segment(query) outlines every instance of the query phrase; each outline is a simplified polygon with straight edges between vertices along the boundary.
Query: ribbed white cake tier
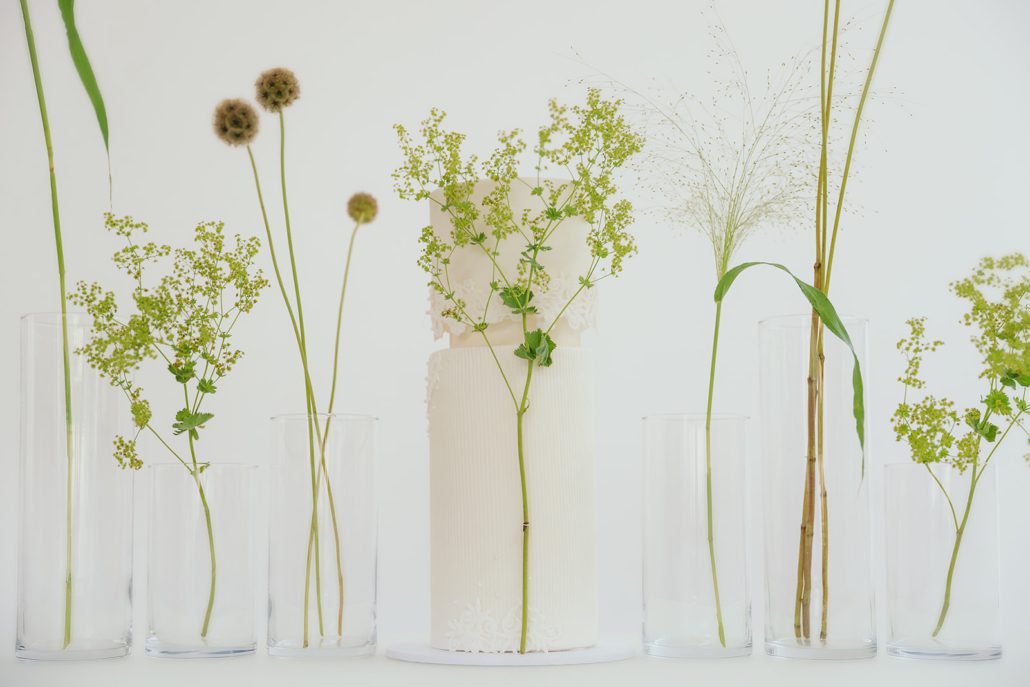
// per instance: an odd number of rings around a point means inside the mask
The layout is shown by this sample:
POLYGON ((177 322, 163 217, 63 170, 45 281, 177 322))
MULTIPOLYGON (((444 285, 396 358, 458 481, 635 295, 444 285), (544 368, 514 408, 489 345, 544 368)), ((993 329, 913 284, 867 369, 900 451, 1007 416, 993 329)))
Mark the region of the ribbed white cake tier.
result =
MULTIPOLYGON (((437 351, 429 359, 428 392, 431 505, 431 645, 439 649, 479 652, 517 651, 521 624, 522 509, 518 466, 516 418, 513 402, 487 347, 464 347, 437 351)), ((589 647, 597 642, 597 584, 596 580, 593 380, 592 355, 581 348, 558 348, 553 367, 535 369, 530 395, 530 408, 525 417, 524 440, 530 519, 529 556, 529 613, 527 651, 549 651, 589 647)), ((522 389, 527 365, 505 348, 497 352, 513 388, 522 389)))

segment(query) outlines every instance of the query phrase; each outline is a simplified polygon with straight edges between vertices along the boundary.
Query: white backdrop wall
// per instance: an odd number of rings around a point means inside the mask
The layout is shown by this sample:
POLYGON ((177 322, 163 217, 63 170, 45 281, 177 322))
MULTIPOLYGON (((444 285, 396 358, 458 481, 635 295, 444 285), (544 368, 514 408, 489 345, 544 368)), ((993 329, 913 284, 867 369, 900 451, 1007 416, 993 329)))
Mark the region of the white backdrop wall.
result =
MULTIPOLYGON (((424 406, 426 357, 434 348, 415 240, 428 209, 394 199, 389 174, 399 160, 391 123, 415 124, 435 104, 484 151, 498 128, 533 128, 544 118, 546 98, 579 99, 588 64, 645 88, 652 77, 704 98, 713 91, 704 57, 710 45, 705 2, 646 0, 368 2, 110 0, 78 4, 79 23, 110 112, 115 210, 150 221, 156 241, 186 242, 198 220, 224 219, 232 232, 262 233, 245 151, 228 149, 210 133, 211 111, 222 97, 251 97, 258 72, 280 64, 297 71, 303 96, 287 113, 291 202, 317 379, 328 377, 335 301, 349 223, 343 210, 349 193, 364 189, 380 197, 380 217, 358 237, 347 308, 340 407, 380 416, 381 638, 416 637, 428 630, 427 449, 424 406)), ((950 342, 932 368, 940 389, 968 404, 977 401, 976 362, 947 283, 965 274, 980 256, 1030 248, 1025 212, 1030 108, 1030 2, 899 0, 882 57, 876 88, 897 93, 870 105, 871 135, 857 154, 860 173, 851 195, 862 211, 845 217, 833 296, 841 311, 871 319, 867 402, 872 465, 907 459, 889 429, 900 366, 893 346, 910 315, 928 315, 933 332, 950 342)), ((707 241, 643 214, 635 227, 641 249, 619 280, 603 284, 601 328, 588 338, 598 359, 598 526, 603 630, 635 636, 639 623, 640 416, 656 412, 702 410, 710 342, 712 269, 707 241)), ((3 209, 0 290, 0 649, 14 645, 18 400, 18 316, 57 307, 45 156, 18 7, 14 1, 0 5, 0 205, 3 209)), ((31 1, 54 137, 70 279, 115 279, 108 257, 117 244, 101 227, 108 196, 104 154, 91 109, 70 63, 56 2, 31 1)), ((204 440, 210 458, 267 464, 268 416, 301 407, 296 356, 278 295, 271 289, 236 337, 248 355, 213 402, 218 418, 204 440)), ((757 439, 757 320, 802 309, 794 287, 774 274, 748 274, 728 300, 715 408, 749 415, 757 439)), ((1030 514, 1030 472, 1017 441, 1000 458, 1005 646, 1030 674, 1030 555, 1025 543, 1030 514)), ((720 0, 716 6, 745 63, 756 75, 818 42, 822 2, 720 0)), ((777 260, 807 274, 811 260, 809 226, 755 237, 738 258, 777 260)), ((266 115, 255 146, 273 218, 278 217, 275 121, 266 115)), ((882 0, 844 2, 857 24, 873 30, 881 18, 882 0)), ((760 538, 753 537, 756 642, 761 642, 760 538)), ((866 61, 874 35, 857 29, 848 40, 858 63, 866 61)), ((875 547, 880 561, 880 471, 874 468, 875 547)), ((754 531, 759 523, 758 485, 751 484, 754 531)), ((138 511, 145 509, 144 475, 137 477, 138 511)), ((751 466, 759 464, 759 445, 752 440, 751 466)), ((165 460, 150 446, 143 460, 165 460)), ((139 603, 137 633, 145 626, 139 603)))

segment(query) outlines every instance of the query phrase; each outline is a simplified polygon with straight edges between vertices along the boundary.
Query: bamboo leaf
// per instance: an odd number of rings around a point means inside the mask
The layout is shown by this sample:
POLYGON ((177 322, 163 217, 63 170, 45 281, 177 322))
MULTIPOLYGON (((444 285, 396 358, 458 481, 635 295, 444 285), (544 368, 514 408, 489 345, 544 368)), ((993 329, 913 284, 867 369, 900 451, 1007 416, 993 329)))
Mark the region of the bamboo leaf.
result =
POLYGON ((94 108, 106 151, 109 156, 109 137, 107 116, 103 98, 97 81, 76 26, 74 12, 74 0, 58 0, 58 4, 66 29, 71 57, 84 88, 94 108))
POLYGON ((828 297, 820 290, 796 277, 790 270, 781 264, 766 262, 747 262, 736 266, 726 272, 717 285, 714 296, 715 302, 721 302, 736 279, 744 270, 759 265, 766 265, 783 271, 793 279, 827 329, 848 346, 852 353, 854 361, 852 380, 853 384, 853 414, 856 424, 856 431, 861 445, 864 450, 864 415, 863 382, 858 358, 848 332, 828 297))

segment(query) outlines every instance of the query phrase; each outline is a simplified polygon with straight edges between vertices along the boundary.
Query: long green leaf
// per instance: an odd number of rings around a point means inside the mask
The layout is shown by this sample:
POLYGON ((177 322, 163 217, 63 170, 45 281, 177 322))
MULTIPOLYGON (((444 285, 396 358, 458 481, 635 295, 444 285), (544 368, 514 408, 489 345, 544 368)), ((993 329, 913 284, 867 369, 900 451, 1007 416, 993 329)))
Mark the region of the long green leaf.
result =
POLYGON ((717 285, 714 296, 715 302, 721 302, 729 289, 739 275, 745 270, 758 265, 766 265, 783 271, 793 279, 827 329, 848 346, 852 353, 854 361, 852 380, 853 384, 853 413, 856 424, 856 431, 861 445, 864 450, 864 415, 863 382, 858 358, 848 332, 828 297, 820 290, 796 277, 790 270, 781 264, 766 262, 747 262, 736 266, 726 272, 717 285))
POLYGON ((103 98, 97 81, 76 26, 74 12, 74 0, 58 0, 58 5, 66 28, 70 54, 81 81, 94 108, 106 151, 109 156, 109 137, 107 116, 103 98))

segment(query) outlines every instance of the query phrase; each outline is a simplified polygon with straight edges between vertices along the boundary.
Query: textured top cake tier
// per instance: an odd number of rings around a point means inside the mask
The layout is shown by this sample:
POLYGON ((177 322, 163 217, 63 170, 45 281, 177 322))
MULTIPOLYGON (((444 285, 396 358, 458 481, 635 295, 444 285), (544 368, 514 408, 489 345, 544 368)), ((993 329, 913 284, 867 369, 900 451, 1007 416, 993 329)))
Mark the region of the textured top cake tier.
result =
MULTIPOLYGON (((547 327, 561 313, 561 325, 556 331, 578 333, 595 325, 596 289, 584 289, 562 314, 562 309, 580 286, 579 278, 590 268, 591 256, 586 240, 590 226, 581 217, 571 216, 562 219, 561 224, 546 242, 551 249, 540 253, 537 261, 544 266, 548 280, 545 288, 534 286, 532 303, 539 313, 531 317, 530 328, 547 327)), ((493 325, 519 320, 491 289, 490 283, 498 281, 490 255, 480 245, 469 244, 456 248, 448 267, 450 287, 472 318, 480 319, 486 309, 485 323, 493 325)), ((565 188, 569 182, 564 180, 525 178, 512 181, 509 198, 512 214, 518 224, 523 217, 534 217, 546 210, 549 190, 565 188), (544 194, 533 194, 538 184, 544 189, 544 194)), ((440 293, 430 290, 432 324, 435 336, 452 335, 452 346, 455 338, 473 332, 468 325, 442 315, 451 305, 440 293)), ((501 240, 494 260, 509 278, 518 275, 519 262, 527 243, 523 235, 516 231, 501 240)), ((470 198, 480 211, 473 231, 486 234, 489 238, 484 246, 493 249, 492 229, 483 218, 490 209, 483 206, 483 200, 497 185, 487 180, 476 183, 470 198)), ((443 192, 439 190, 432 194, 430 215, 433 228, 440 236, 449 236, 452 230, 451 217, 441 206, 444 200, 443 192)))

